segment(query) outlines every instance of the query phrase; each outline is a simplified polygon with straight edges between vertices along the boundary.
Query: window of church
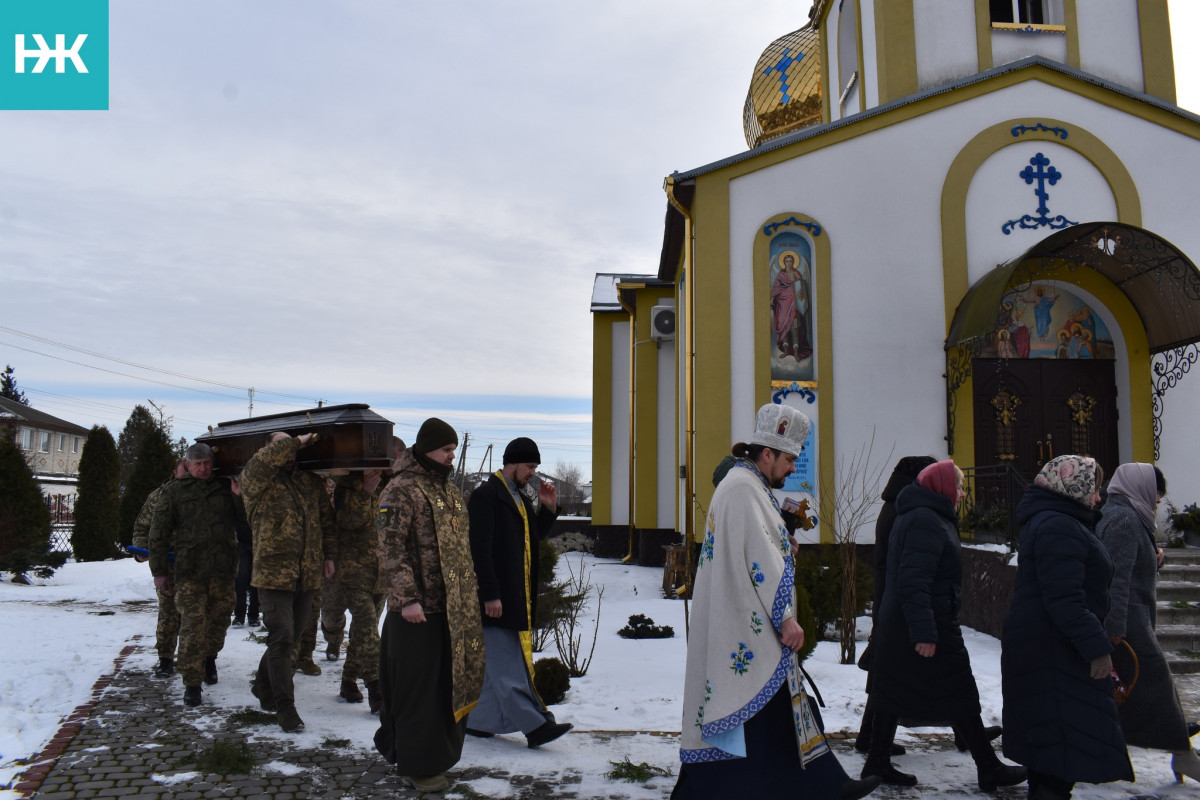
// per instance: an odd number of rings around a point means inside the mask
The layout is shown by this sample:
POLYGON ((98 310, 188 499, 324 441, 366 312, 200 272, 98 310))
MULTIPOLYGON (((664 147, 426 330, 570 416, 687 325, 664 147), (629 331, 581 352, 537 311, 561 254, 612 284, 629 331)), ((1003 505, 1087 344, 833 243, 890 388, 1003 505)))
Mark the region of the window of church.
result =
POLYGON ((1062 0, 990 0, 990 14, 992 23, 1032 25, 1061 25, 1064 19, 1062 0))
POLYGON ((857 2, 847 2, 842 4, 838 24, 838 77, 841 84, 841 95, 844 99, 852 87, 857 77, 858 61, 858 25, 856 16, 857 2))

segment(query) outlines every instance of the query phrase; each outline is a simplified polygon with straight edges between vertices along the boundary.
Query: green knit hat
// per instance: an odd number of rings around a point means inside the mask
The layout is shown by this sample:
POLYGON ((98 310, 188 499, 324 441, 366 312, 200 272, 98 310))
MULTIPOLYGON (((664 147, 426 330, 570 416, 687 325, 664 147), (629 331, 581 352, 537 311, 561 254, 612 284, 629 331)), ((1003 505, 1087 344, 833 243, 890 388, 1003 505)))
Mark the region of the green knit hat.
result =
POLYGON ((415 453, 424 455, 450 444, 457 445, 459 440, 454 428, 439 418, 429 418, 420 426, 413 448, 415 453))

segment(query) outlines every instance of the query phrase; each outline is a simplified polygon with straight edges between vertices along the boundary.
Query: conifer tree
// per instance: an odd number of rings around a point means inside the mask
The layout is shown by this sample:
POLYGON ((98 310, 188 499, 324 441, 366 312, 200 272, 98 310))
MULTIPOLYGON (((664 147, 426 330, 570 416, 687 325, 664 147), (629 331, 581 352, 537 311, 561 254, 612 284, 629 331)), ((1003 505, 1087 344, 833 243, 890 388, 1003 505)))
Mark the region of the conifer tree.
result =
POLYGON ((90 431, 80 459, 79 470, 78 496, 75 507, 75 521, 71 539, 75 560, 81 562, 107 559, 119 555, 117 545, 120 514, 119 484, 120 478, 120 460, 114 440, 106 427, 94 426, 90 431))
POLYGON ((14 582, 28 582, 24 574, 31 571, 40 577, 49 577, 65 560, 68 554, 52 552, 50 514, 43 496, 23 455, 16 445, 10 428, 0 425, 0 571, 12 572, 14 582))
POLYGON ((119 541, 123 547, 131 544, 133 525, 149 494, 165 480, 173 470, 176 460, 172 446, 166 434, 161 428, 156 427, 145 435, 138 450, 137 457, 121 498, 120 514, 119 541))
POLYGON ((0 397, 6 398, 28 406, 29 402, 24 393, 17 386, 13 367, 6 364, 5 368, 0 374, 0 397))
POLYGON ((142 441, 150 432, 161 427, 151 411, 139 403, 131 413, 117 439, 117 450, 119 454, 119 484, 122 488, 126 486, 132 473, 142 441))

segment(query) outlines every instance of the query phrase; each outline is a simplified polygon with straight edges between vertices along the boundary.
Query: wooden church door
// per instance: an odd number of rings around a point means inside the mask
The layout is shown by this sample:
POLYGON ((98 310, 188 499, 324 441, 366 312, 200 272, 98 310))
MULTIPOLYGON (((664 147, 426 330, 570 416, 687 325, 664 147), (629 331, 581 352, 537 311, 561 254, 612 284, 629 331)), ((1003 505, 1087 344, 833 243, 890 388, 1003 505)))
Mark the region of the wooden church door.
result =
POLYGON ((976 466, 1010 464, 1028 479, 1032 479, 1047 461, 1058 455, 1073 454, 1092 456, 1101 464, 1108 477, 1118 464, 1116 389, 1114 362, 1110 360, 1044 359, 998 359, 980 358, 973 361, 976 466))

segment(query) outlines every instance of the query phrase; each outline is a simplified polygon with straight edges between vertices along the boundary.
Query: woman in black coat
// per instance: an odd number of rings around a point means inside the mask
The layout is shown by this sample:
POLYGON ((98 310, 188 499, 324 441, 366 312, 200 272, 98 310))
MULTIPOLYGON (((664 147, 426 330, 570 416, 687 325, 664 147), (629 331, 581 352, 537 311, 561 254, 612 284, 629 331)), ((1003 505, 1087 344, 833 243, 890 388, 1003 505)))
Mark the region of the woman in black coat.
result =
POLYGON ((872 701, 875 713, 870 749, 861 776, 875 775, 892 785, 915 785, 917 777, 898 771, 890 762, 892 740, 900 717, 951 723, 966 742, 977 766, 979 787, 985 791, 1023 782, 1026 769, 1001 763, 993 750, 980 717, 979 696, 959 622, 962 569, 961 551, 956 525, 956 506, 963 496, 963 474, 949 459, 924 468, 915 483, 902 491, 897 500, 897 517, 890 536, 887 585, 874 634, 875 651, 872 672, 872 701))
MULTIPOLYGON (((906 456, 898 461, 881 495, 883 503, 876 520, 874 552, 872 562, 873 573, 872 608, 873 629, 879 618, 886 586, 888 547, 891 532, 896 516, 896 501, 901 491, 915 482, 920 471, 934 463, 935 459, 929 456, 906 456)), ((866 754, 869 750, 874 717, 874 709, 870 698, 871 680, 869 673, 866 688, 868 696, 855 746, 859 752, 866 754)), ((873 654, 873 642, 869 642, 859 667, 869 670, 873 654)), ((893 746, 892 755, 904 755, 904 748, 893 746)))
POLYGON ((1092 458, 1064 455, 1047 462, 1018 505, 1017 518, 1022 527, 1013 601, 1004 624, 1001 659, 1004 706, 1004 754, 1029 768, 1029 797, 1033 800, 1067 800, 1076 782, 1098 783, 1134 779, 1118 717, 1110 674, 1112 648, 1102 622, 1109 605, 1108 587, 1114 572, 1111 559, 1092 529, 1102 470, 1092 458))

